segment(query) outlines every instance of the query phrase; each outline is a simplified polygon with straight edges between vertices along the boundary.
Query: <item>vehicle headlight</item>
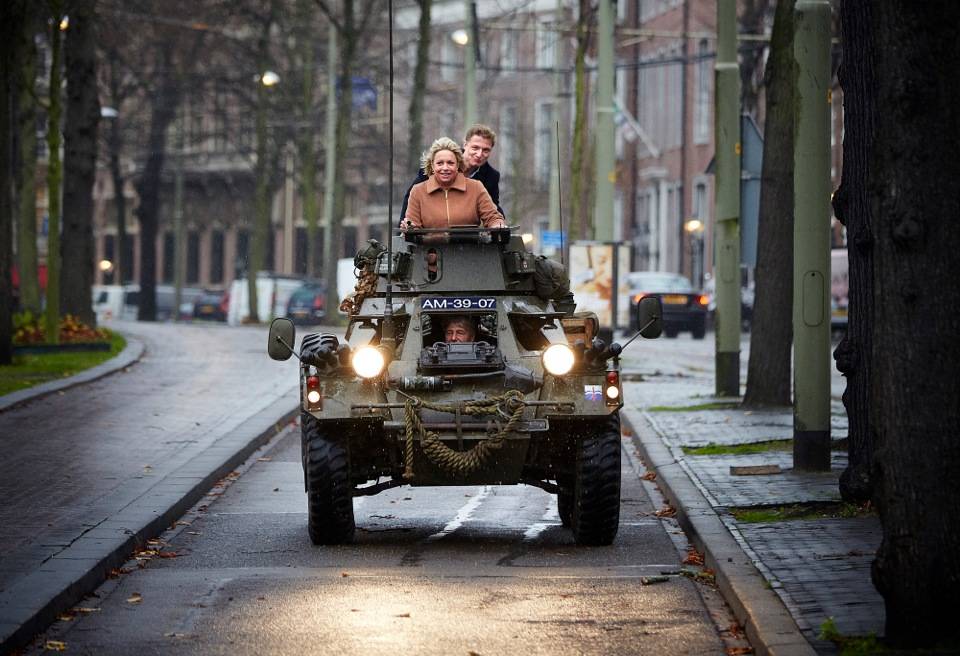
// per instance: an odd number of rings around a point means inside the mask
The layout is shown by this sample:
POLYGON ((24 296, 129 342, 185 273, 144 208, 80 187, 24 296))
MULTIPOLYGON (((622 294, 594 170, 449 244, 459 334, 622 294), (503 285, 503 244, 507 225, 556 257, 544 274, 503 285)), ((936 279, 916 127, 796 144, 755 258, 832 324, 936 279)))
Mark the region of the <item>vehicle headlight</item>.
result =
POLYGON ((355 351, 351 359, 351 363, 354 370, 358 375, 364 378, 373 378, 379 375, 382 371, 385 365, 385 360, 383 355, 378 348, 368 346, 364 346, 355 351))
POLYGON ((574 362, 574 354, 571 348, 563 344, 555 344, 547 348, 542 357, 544 366, 548 372, 554 375, 565 375, 572 369, 574 362))

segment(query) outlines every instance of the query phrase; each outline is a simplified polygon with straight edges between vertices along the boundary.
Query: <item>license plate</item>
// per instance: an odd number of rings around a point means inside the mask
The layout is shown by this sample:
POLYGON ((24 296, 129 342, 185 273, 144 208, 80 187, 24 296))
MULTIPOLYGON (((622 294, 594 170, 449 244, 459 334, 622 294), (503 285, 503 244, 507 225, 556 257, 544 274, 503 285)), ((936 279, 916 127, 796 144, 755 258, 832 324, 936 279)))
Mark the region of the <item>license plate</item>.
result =
POLYGON ((433 311, 458 311, 495 310, 497 307, 497 301, 496 297, 463 296, 461 297, 431 297, 422 299, 422 309, 433 311))
POLYGON ((687 296, 683 295, 665 295, 662 297, 662 301, 664 304, 675 305, 683 305, 687 303, 687 296))
POLYGON ((206 313, 210 313, 214 312, 215 308, 213 305, 204 305, 200 307, 201 311, 202 312, 206 313))

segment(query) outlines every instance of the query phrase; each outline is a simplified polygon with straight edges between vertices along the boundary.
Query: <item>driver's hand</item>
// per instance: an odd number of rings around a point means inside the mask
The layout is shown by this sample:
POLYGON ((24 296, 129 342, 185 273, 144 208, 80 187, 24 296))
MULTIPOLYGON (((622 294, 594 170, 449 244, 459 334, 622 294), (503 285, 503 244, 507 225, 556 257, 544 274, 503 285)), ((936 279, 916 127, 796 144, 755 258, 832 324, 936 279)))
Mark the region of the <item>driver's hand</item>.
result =
POLYGON ((407 219, 403 219, 400 224, 400 228, 402 232, 406 232, 409 228, 410 229, 414 228, 412 222, 407 219))

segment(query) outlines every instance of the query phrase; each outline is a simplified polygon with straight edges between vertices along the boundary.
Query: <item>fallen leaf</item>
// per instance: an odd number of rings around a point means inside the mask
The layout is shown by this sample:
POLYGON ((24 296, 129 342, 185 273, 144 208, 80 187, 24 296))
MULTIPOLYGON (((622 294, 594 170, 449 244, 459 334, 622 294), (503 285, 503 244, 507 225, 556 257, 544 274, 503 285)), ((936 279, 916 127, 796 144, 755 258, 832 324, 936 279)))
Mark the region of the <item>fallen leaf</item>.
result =
POLYGON ((395 617, 400 618, 410 618, 410 613, 401 613, 403 614, 399 614, 395 615, 395 617))
POLYGON ((202 535, 202 533, 198 531, 187 531, 187 534, 192 535, 202 535))
POLYGON ((126 599, 127 603, 134 604, 138 604, 142 602, 142 595, 136 592, 126 599))
POLYGON ((101 609, 97 607, 75 607, 73 610, 78 613, 88 614, 101 611, 101 609))
POLYGON ((739 639, 744 637, 743 629, 738 622, 731 622, 727 629, 731 636, 735 638, 739 639))
POLYGON ((688 549, 687 556, 681 561, 685 565, 690 565, 703 566, 704 562, 704 558, 703 554, 697 551, 693 546, 688 549))
POLYGON ((161 558, 176 558, 181 556, 182 554, 176 552, 170 551, 162 551, 157 554, 161 558))
POLYGON ((350 576, 349 573, 345 572, 341 572, 341 577, 348 577, 350 576))
POLYGON ((143 467, 143 471, 144 473, 148 473, 152 472, 153 469, 152 466, 148 465, 144 465, 143 467))
POLYGON ((58 615, 56 619, 59 621, 72 621, 75 617, 72 613, 68 612, 64 613, 58 615))
POLYGON ((643 480, 651 481, 656 480, 657 476, 656 472, 652 471, 648 471, 640 478, 643 480))
POLYGON ((66 643, 62 641, 50 640, 46 640, 44 647, 46 650, 57 651, 66 651, 67 647, 66 643))
POLYGON ((182 633, 173 632, 169 632, 164 634, 165 637, 174 638, 179 638, 186 637, 186 634, 182 633))
POLYGON ((273 489, 273 492, 278 492, 280 488, 278 487, 273 489))
POLYGON ((261 457, 256 461, 261 462, 268 462, 272 460, 272 457, 266 456, 265 457, 261 457))
POLYGON ((726 650, 726 654, 729 656, 742 656, 755 653, 752 647, 728 647, 726 650))
POLYGON ((667 503, 664 507, 658 510, 654 514, 658 517, 672 517, 676 515, 677 510, 668 504, 667 503))

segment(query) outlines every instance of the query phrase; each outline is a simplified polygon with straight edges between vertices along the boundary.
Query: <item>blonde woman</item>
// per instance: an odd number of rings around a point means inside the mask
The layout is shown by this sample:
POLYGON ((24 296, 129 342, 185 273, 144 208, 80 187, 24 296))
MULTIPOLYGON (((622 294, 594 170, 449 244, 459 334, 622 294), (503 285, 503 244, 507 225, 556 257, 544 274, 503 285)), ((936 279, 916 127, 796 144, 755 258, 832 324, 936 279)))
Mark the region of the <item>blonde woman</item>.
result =
POLYGON ((464 176, 465 164, 461 147, 453 140, 444 136, 435 140, 423 157, 422 164, 428 180, 415 185, 411 189, 405 217, 402 223, 402 228, 433 228, 482 226, 486 228, 505 227, 504 219, 481 182, 464 176))

